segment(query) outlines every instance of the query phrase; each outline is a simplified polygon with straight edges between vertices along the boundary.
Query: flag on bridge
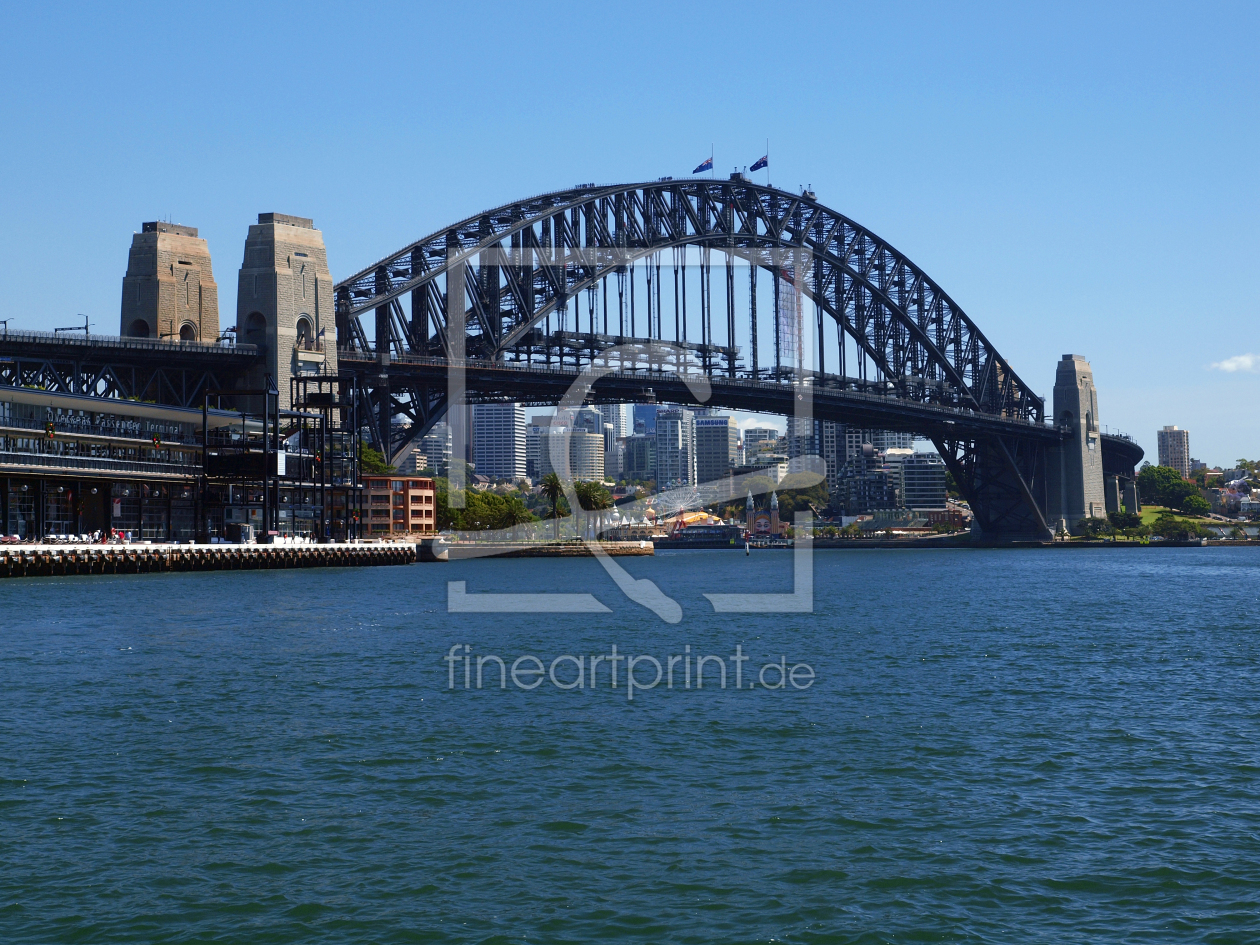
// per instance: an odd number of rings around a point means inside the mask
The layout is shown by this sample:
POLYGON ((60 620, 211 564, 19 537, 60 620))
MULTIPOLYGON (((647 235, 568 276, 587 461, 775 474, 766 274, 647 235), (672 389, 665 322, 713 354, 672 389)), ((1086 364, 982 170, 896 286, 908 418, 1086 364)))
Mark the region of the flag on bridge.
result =
POLYGON ((694 174, 713 169, 713 160, 711 156, 695 168, 692 173, 694 174))
POLYGON ((756 171, 760 169, 768 167, 768 155, 764 155, 751 166, 750 171, 756 171))

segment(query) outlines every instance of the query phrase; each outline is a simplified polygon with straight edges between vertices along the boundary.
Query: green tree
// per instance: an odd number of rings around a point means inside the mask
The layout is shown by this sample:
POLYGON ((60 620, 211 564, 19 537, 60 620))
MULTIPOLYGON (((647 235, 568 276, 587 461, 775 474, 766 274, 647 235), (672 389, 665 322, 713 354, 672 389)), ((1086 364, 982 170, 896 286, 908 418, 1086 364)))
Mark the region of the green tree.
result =
POLYGON ((1109 518, 1112 525, 1118 529, 1125 529, 1138 527, 1141 523, 1141 514, 1136 512, 1125 511, 1110 513, 1109 518))
POLYGON ((1137 481, 1140 495, 1147 501, 1159 505, 1174 508, 1180 508, 1182 502, 1191 495, 1197 494, 1197 489, 1193 484, 1184 480, 1178 472, 1170 467, 1146 465, 1139 472, 1137 481))
POLYGON ((1211 507, 1207 500, 1198 494, 1194 494, 1185 498, 1179 506, 1180 510, 1187 514, 1201 516, 1209 515, 1211 511, 1211 507))
POLYGON ((1205 536, 1211 534, 1197 523, 1179 519, 1172 515, 1165 513, 1156 520, 1151 527, 1151 533, 1171 540, 1187 540, 1205 536))
POLYGON ((396 467, 388 463, 383 455, 368 444, 360 441, 359 446, 359 465, 361 473, 372 475, 383 475, 390 474, 396 471, 396 467))
POLYGON ((613 504, 612 497, 608 490, 602 483, 593 481, 577 481, 574 486, 580 506, 584 511, 602 511, 611 508, 613 504))
POLYGON ((555 538, 559 539, 559 524, 560 502, 564 495, 564 487, 559 475, 552 471, 542 478, 541 485, 541 492, 546 498, 551 506, 555 532, 555 538))

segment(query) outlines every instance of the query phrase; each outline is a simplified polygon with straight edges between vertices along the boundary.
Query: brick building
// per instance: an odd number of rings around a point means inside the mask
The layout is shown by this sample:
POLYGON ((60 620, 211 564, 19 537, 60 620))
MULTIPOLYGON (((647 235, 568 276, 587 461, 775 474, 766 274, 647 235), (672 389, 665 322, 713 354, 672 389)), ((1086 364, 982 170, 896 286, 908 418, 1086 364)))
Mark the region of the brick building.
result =
POLYGON ((364 511, 367 527, 364 537, 387 537, 393 535, 428 536, 436 533, 436 494, 433 480, 425 478, 393 477, 368 477, 364 479, 365 494, 364 511))

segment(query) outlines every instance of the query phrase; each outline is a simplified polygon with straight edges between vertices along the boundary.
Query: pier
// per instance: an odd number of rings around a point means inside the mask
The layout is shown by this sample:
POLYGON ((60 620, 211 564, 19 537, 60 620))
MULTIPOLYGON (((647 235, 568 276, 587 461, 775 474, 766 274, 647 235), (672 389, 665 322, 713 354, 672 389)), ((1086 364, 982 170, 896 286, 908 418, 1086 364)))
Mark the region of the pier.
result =
POLYGON ((326 567, 364 567, 412 564, 418 560, 417 546, 412 543, 388 543, 384 544, 322 544, 291 546, 267 545, 197 544, 48 545, 40 544, 0 547, 0 577, 56 576, 233 570, 288 569, 326 567))

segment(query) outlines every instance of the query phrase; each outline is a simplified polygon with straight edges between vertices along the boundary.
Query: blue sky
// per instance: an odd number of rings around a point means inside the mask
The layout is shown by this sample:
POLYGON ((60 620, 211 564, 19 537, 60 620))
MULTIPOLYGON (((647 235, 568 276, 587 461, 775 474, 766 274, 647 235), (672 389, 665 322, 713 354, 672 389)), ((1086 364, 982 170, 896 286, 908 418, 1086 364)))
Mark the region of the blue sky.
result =
POLYGON ((1258 292, 1260 164, 1260 7, 1249 5, 710 4, 377 6, 229 5, 7 6, 1 43, 0 264, 11 327, 52 328, 88 312, 99 332, 116 332, 127 246, 142 220, 164 218, 199 227, 212 249, 224 324, 234 321, 235 278, 247 226, 261 210, 312 216, 323 231, 337 278, 422 235, 491 205, 585 181, 613 182, 685 174, 714 147, 718 172, 753 162, 771 139, 773 181, 790 189, 809 183, 823 202, 865 224, 915 260, 967 311, 1024 378, 1048 397, 1056 361, 1067 351, 1089 357, 1099 386, 1101 422, 1136 435, 1153 459, 1158 425, 1189 428, 1193 455, 1213 463, 1260 456, 1258 292))

